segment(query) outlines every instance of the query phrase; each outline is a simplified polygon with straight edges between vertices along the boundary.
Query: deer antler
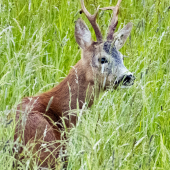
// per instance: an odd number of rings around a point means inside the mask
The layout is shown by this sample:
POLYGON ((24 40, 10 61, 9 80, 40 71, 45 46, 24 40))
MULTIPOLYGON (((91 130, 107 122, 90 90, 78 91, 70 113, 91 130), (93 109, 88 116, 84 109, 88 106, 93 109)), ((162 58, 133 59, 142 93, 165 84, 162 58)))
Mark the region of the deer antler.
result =
POLYGON ((107 33, 107 38, 108 42, 110 39, 112 41, 114 39, 113 34, 115 30, 118 23, 118 17, 119 7, 122 0, 118 0, 118 1, 115 7, 111 7, 99 8, 102 10, 113 10, 113 15, 110 26, 109 25, 108 35, 107 33))
POLYGON ((96 21, 96 19, 99 9, 99 7, 98 7, 96 12, 92 15, 88 12, 84 4, 84 0, 81 0, 81 9, 82 7, 81 12, 85 12, 84 13, 88 19, 92 26, 95 32, 96 36, 98 42, 102 41, 102 35, 98 25, 96 21))

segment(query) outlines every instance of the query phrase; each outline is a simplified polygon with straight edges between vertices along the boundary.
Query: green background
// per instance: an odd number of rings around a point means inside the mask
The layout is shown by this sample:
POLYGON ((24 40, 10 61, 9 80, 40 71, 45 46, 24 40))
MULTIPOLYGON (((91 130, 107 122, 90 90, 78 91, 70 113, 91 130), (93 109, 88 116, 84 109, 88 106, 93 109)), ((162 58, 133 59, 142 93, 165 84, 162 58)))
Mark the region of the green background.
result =
MULTIPOLYGON (((140 169, 155 169, 170 170, 170 0, 122 0, 119 16, 118 30, 130 21, 134 24, 131 34, 123 48, 120 50, 122 54, 128 56, 124 61, 126 67, 137 77, 134 85, 127 89, 111 90, 101 93, 100 97, 94 104, 92 108, 84 110, 83 116, 79 115, 79 122, 77 126, 71 130, 67 151, 69 155, 68 165, 68 169, 85 169, 89 170, 106 169, 125 169, 129 170, 140 169)), ((48 90, 58 84, 68 73, 70 69, 80 58, 81 51, 76 42, 74 36, 74 23, 79 17, 83 18, 89 27, 95 41, 95 35, 93 30, 84 15, 79 15, 80 5, 80 0, 0 0, 0 169, 18 169, 13 166, 13 161, 16 162, 12 149, 14 144, 13 140, 15 124, 14 120, 16 106, 24 96, 32 96, 48 90)), ((94 13, 99 4, 102 7, 115 5, 117 0, 85 0, 85 5, 90 12, 94 13)), ((100 11, 98 17, 98 21, 103 35, 106 36, 111 15, 110 11, 100 11)), ((31 153, 28 153, 28 158, 21 161, 17 161, 21 169, 38 168, 32 157, 31 153)))

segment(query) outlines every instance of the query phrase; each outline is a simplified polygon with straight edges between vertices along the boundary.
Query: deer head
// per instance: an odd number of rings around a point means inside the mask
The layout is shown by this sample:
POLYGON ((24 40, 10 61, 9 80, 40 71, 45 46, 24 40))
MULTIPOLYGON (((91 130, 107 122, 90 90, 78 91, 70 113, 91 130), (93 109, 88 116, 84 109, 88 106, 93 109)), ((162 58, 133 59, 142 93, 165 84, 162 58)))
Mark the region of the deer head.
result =
POLYGON ((118 13, 121 0, 118 0, 117 6, 113 7, 98 8, 94 15, 92 15, 89 13, 84 5, 84 1, 81 0, 81 4, 82 10, 81 10, 86 16, 90 22, 96 34, 97 42, 92 41, 91 33, 86 25, 82 19, 78 19, 75 26, 75 34, 76 40, 79 45, 82 49, 82 60, 83 66, 86 70, 86 77, 88 81, 92 81, 96 80, 100 85, 100 87, 106 88, 107 86, 111 86, 115 88, 120 84, 124 86, 129 86, 133 85, 135 78, 132 73, 128 71, 128 69, 124 66, 123 59, 123 55, 118 50, 121 49, 130 33, 132 28, 132 23, 128 23, 125 27, 118 32, 119 33, 114 34, 118 21, 118 13), (104 10, 113 10, 113 16, 109 28, 106 41, 103 40, 101 32, 97 23, 96 19, 99 9, 104 10))

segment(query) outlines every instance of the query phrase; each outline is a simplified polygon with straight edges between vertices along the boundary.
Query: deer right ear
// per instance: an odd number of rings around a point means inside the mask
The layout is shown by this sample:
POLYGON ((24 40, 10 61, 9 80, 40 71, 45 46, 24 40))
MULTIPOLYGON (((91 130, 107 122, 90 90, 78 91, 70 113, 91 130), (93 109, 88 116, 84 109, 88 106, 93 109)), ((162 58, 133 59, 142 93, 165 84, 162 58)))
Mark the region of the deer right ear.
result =
POLYGON ((122 28, 117 34, 115 37, 115 45, 117 49, 118 50, 122 48, 127 39, 131 32, 132 28, 132 26, 133 26, 131 22, 130 22, 122 28))
POLYGON ((75 35, 76 41, 82 49, 84 49, 92 44, 91 33, 87 26, 82 19, 78 19, 76 22, 75 29, 75 35))

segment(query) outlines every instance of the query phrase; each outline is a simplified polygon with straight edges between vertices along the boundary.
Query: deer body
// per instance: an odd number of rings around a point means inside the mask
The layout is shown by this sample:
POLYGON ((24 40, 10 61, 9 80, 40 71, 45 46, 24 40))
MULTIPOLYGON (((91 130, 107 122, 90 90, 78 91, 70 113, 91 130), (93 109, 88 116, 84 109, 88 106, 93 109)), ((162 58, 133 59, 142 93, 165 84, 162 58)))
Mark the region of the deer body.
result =
MULTIPOLYGON (((86 96, 88 96, 89 95, 91 99, 88 105, 89 107, 92 105, 93 101, 93 95, 90 94, 92 94, 94 82, 90 81, 86 81, 88 76, 83 68, 82 61, 80 60, 70 71, 69 75, 58 85, 50 90, 39 95, 34 97, 28 97, 23 99, 22 103, 19 105, 17 110, 21 111, 20 110, 20 106, 24 111, 29 104, 30 109, 27 111, 37 111, 41 113, 43 113, 50 117, 54 122, 60 121, 60 117, 66 116, 69 110, 72 110, 77 109, 77 100, 78 102, 80 110, 85 102, 86 96), (52 101, 48 110, 46 110, 48 105, 51 98, 52 98, 52 101), (87 91, 87 87, 88 89, 88 94, 87 91)), ((76 117, 72 116, 75 117, 71 119, 71 123, 76 124, 76 117)), ((66 125, 68 128, 70 125, 68 122, 66 125)))
MULTIPOLYGON (((54 155, 50 156, 51 164, 52 165, 54 164, 55 160, 58 156, 58 152, 60 143, 56 142, 62 139, 60 131, 63 129, 63 126, 60 126, 61 122, 61 117, 65 117, 65 124, 67 128, 69 128, 76 124, 77 118, 76 114, 69 115, 69 110, 77 109, 77 100, 80 110, 88 97, 89 101, 88 104, 89 108, 93 103, 94 95, 94 81, 87 81, 89 75, 87 74, 83 68, 82 60, 80 60, 70 71, 69 75, 58 85, 50 90, 37 96, 33 97, 27 97, 22 100, 21 104, 19 104, 17 108, 16 119, 17 124, 16 131, 14 138, 16 140, 22 132, 23 126, 22 127, 23 121, 20 115, 25 114, 26 116, 26 120, 25 124, 24 137, 21 137, 25 144, 33 143, 36 136, 37 140, 42 140, 44 133, 45 129, 47 129, 47 133, 43 140, 46 142, 55 142, 53 146, 47 148, 53 153, 54 148, 58 148, 54 155), (53 99, 48 110, 46 110, 49 103, 50 99, 53 99), (54 125, 54 121, 58 123, 57 125, 54 125)), ((40 160, 45 160, 50 153, 46 152, 40 152, 40 160)), ((42 143, 41 141, 40 143, 36 145, 33 152, 38 151, 42 143)), ((41 166, 47 166, 47 162, 41 164, 40 161, 41 166)))
MULTIPOLYGON (((62 82, 52 89, 37 96, 24 98, 17 108, 16 119, 17 124, 16 127, 14 139, 15 141, 19 137, 22 139, 23 143, 32 149, 34 154, 36 152, 39 158, 37 162, 42 166, 46 166, 50 165, 51 167, 55 165, 59 154, 60 146, 59 140, 63 139, 61 134, 64 127, 68 129, 76 125, 77 117, 77 108, 81 109, 85 103, 90 107, 93 103, 94 98, 99 95, 100 90, 104 90, 108 87, 116 88, 120 84, 127 86, 131 86, 135 79, 132 73, 127 70, 123 63, 123 55, 118 50, 122 47, 131 31, 132 25, 130 22, 113 38, 113 31, 117 24, 117 18, 118 10, 121 0, 119 0, 117 6, 111 9, 116 9, 113 14, 112 24, 110 28, 111 30, 108 34, 107 41, 102 41, 102 36, 96 21, 97 12, 93 15, 89 14, 84 5, 83 0, 81 0, 82 10, 89 20, 95 31, 98 42, 92 41, 91 34, 83 20, 78 19, 75 26, 75 37, 77 42, 82 49, 82 53, 81 60, 71 69, 69 74, 62 82), (48 151, 41 145, 45 143, 47 145, 48 151)), ((111 8, 103 8, 103 10, 110 9, 111 8)))

